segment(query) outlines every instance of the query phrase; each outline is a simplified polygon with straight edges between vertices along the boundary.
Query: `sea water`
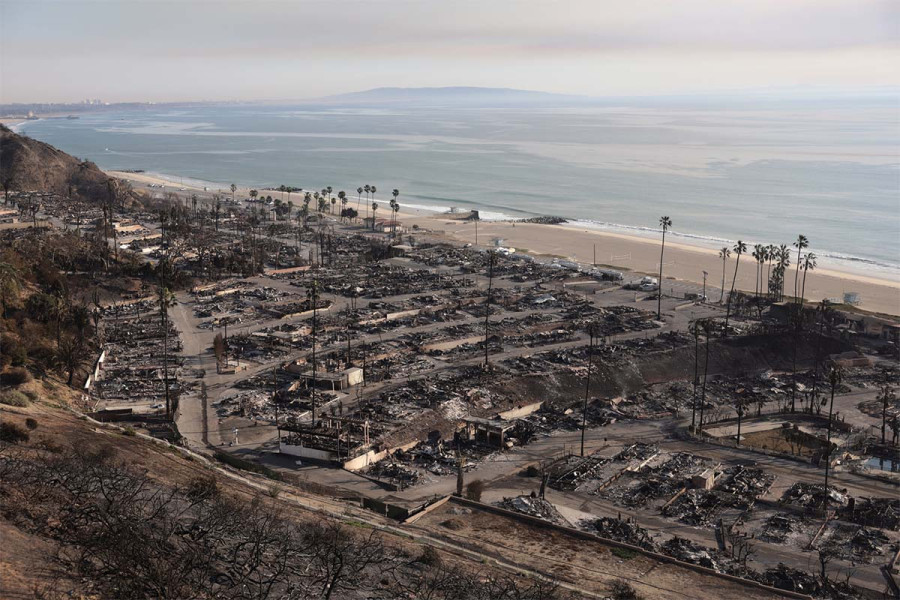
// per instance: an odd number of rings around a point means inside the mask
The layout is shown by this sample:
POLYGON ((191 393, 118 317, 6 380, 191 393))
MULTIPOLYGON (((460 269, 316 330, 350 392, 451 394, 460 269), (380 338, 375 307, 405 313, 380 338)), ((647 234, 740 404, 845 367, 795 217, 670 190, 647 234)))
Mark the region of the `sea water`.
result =
POLYGON ((553 215, 579 221, 582 226, 653 236, 660 216, 668 215, 674 222, 672 240, 718 247, 740 239, 750 243, 790 244, 800 233, 807 236, 822 265, 895 276, 900 275, 900 128, 893 104, 797 103, 728 106, 589 106, 550 108, 503 108, 226 105, 163 106, 82 114, 79 119, 45 119, 21 124, 19 131, 107 169, 134 169, 226 187, 231 183, 259 188, 284 184, 316 191, 330 185, 355 200, 357 187, 373 183, 384 201, 394 187, 400 190, 399 204, 411 207, 479 209, 487 219, 553 215))

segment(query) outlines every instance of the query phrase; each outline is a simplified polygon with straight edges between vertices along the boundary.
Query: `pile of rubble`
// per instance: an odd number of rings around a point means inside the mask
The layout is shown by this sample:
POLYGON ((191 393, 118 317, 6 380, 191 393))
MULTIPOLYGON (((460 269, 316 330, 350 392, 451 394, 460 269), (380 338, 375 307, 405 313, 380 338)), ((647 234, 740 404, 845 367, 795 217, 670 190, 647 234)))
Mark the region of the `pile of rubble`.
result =
POLYGON ((737 567, 732 559, 722 556, 708 548, 676 535, 661 545, 660 551, 665 554, 681 561, 702 566, 719 572, 732 573, 736 571, 737 567))
POLYGON ((743 497, 721 493, 714 490, 692 489, 687 491, 662 510, 664 516, 676 519, 683 523, 693 526, 709 526, 713 524, 724 510, 731 508, 742 510, 749 508, 751 501, 743 497))
MULTIPOLYGON (((809 484, 802 482, 797 482, 785 491, 780 501, 783 503, 801 507, 808 509, 814 509, 821 508, 824 504, 824 484, 809 484)), ((833 507, 844 506, 847 502, 847 498, 846 493, 842 493, 832 486, 828 486, 828 492, 829 504, 833 507)))
POLYGON ((375 478, 392 483, 402 489, 414 485, 420 481, 421 476, 419 472, 400 463, 392 460, 387 460, 378 462, 367 468, 364 472, 368 475, 375 478))
POLYGON ((641 527, 629 518, 625 520, 618 518, 602 517, 582 524, 594 531, 598 536, 642 548, 649 551, 657 551, 657 545, 647 529, 641 527))
POLYGON ((890 538, 879 530, 832 521, 816 542, 816 548, 826 548, 835 553, 843 560, 868 563, 885 556, 890 549, 890 538))
POLYGON ((521 495, 516 497, 506 498, 497 503, 499 507, 524 514, 551 522, 558 525, 568 525, 567 521, 551 503, 542 498, 532 495, 521 495))
POLYGON ((820 580, 810 573, 789 567, 781 563, 777 567, 769 569, 761 573, 755 574, 752 578, 766 585, 779 589, 796 592, 820 598, 823 590, 820 580))
POLYGON ((784 544, 790 538, 795 537, 806 529, 805 524, 801 518, 788 514, 774 514, 766 519, 762 530, 759 535, 760 539, 767 542, 779 544, 784 544))
POLYGON ((839 509, 838 513, 841 519, 849 521, 853 523, 896 531, 900 531, 900 498, 858 497, 851 499, 847 506, 839 509))
POLYGON ((629 473, 601 492, 601 496, 623 506, 632 507, 646 506, 651 501, 672 496, 688 484, 691 476, 700 473, 711 465, 711 461, 689 453, 680 452, 672 455, 664 454, 660 456, 658 464, 647 464, 637 471, 629 473))
POLYGON ((612 478, 620 475, 627 468, 638 468, 641 464, 658 454, 658 448, 654 445, 638 443, 624 449, 612 457, 607 457, 597 454, 582 458, 573 456, 568 458, 562 463, 556 466, 551 474, 550 485, 555 489, 566 491, 575 490, 588 493, 596 493, 604 487, 612 478))
POLYGON ((767 492, 775 480, 775 476, 761 469, 738 465, 725 468, 723 479, 716 485, 716 489, 722 492, 755 500, 767 492))

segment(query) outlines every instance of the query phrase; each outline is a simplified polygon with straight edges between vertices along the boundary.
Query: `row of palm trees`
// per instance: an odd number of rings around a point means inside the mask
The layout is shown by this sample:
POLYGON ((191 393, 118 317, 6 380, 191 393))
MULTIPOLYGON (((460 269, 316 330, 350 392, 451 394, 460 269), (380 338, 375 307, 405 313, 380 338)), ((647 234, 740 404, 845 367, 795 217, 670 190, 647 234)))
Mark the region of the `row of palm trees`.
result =
MULTIPOLYGON (((336 197, 332 196, 334 190, 330 185, 320 191, 313 192, 305 191, 303 203, 307 213, 310 204, 314 199, 317 212, 334 214, 337 203, 340 202, 341 208, 340 214, 342 219, 348 216, 348 209, 349 199, 345 191, 338 191, 336 197)), ((379 207, 378 203, 373 200, 378 188, 374 185, 366 184, 357 188, 358 199, 355 216, 360 214, 363 192, 366 196, 366 218, 368 218, 370 207, 372 212, 372 226, 374 230, 375 215, 379 207)), ((284 185, 280 185, 276 190, 288 194, 288 201, 284 203, 278 199, 274 200, 276 216, 284 213, 282 206, 286 207, 287 220, 291 220, 291 214, 294 206, 290 199, 291 193, 304 191, 300 188, 284 185)), ((391 216, 391 233, 395 236, 397 223, 396 217, 400 207, 397 201, 400 191, 394 188, 390 202, 391 216)), ((235 184, 230 185, 233 200, 237 188, 235 184)), ((250 196, 255 199, 258 195, 258 190, 250 190, 250 196)))
MULTIPOLYGON (((763 295, 763 287, 766 283, 766 298, 779 301, 785 299, 784 287, 791 261, 791 252, 788 246, 783 244, 779 246, 755 244, 751 255, 756 261, 756 283, 754 293, 758 298, 763 295)), ((802 306, 804 302, 806 278, 809 271, 817 267, 817 256, 812 252, 803 253, 809 246, 809 239, 802 233, 792 245, 797 251, 793 296, 796 302, 802 306), (801 279, 800 271, 804 272, 801 279)), ((733 254, 736 258, 729 296, 726 304, 725 335, 727 330, 741 257, 748 251, 748 245, 739 239, 731 249, 727 246, 720 249, 718 255, 723 262, 721 293, 719 303, 723 302, 725 293, 727 262, 733 254)), ((662 236, 659 270, 659 286, 657 318, 661 320, 661 304, 665 240, 666 234, 672 226, 672 220, 667 216, 662 216, 659 220, 662 236)))

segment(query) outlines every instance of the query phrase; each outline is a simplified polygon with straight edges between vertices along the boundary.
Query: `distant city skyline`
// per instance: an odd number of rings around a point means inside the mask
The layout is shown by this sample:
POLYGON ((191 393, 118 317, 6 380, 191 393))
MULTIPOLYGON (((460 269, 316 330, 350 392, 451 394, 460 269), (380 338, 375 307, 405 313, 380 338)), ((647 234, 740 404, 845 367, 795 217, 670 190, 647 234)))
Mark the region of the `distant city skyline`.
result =
POLYGON ((595 0, 490 0, 481 2, 314 0, 297 2, 169 1, 0 0, 0 102, 74 102, 98 97, 107 102, 156 102, 302 99, 380 87, 461 86, 503 87, 595 96, 683 94, 771 88, 847 90, 900 85, 900 4, 887 0, 741 0, 717 3, 708 0, 611 2, 595 0))

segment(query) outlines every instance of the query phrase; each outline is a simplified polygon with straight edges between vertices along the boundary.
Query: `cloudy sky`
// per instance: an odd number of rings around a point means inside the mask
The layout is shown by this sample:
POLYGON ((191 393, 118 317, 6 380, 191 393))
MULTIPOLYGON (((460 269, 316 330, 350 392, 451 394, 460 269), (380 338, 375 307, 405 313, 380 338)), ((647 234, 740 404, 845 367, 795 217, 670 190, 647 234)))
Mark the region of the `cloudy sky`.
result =
POLYGON ((99 0, 0 0, 0 102, 71 101, 88 97, 114 101, 297 99, 384 86, 497 86, 591 95, 646 95, 762 88, 803 87, 856 90, 872 86, 900 86, 900 3, 896 0, 257 0, 99 0))

